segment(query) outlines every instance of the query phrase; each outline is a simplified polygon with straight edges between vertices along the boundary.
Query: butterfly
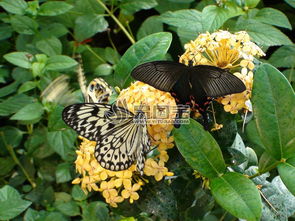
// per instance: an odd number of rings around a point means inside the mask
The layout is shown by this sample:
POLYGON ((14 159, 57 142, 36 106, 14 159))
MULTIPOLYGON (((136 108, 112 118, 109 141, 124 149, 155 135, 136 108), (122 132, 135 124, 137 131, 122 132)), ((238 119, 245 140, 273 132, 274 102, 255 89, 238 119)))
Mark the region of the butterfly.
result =
MULTIPOLYGON (((104 103, 81 103, 68 106, 63 110, 62 117, 66 124, 75 130, 80 135, 92 141, 96 141, 96 145, 94 153, 95 157, 103 168, 115 171, 126 170, 136 161, 137 170, 143 175, 145 156, 149 151, 150 147, 150 142, 147 130, 146 117, 143 111, 139 110, 134 114, 126 109, 113 104, 112 105, 104 103)), ((106 97, 101 97, 95 97, 103 86, 102 85, 98 86, 95 82, 91 82, 87 89, 94 94, 89 94, 89 99, 97 101, 106 100, 106 97)), ((102 93, 103 96, 106 94, 102 93)))
MULTIPOLYGON (((207 110, 211 101, 215 98, 231 94, 243 92, 246 88, 243 82, 237 77, 226 70, 213 66, 206 65, 188 66, 181 63, 169 61, 154 61, 150 62, 144 63, 136 67, 132 70, 131 75, 134 79, 144 82, 160 90, 168 92, 174 97, 177 104, 182 104, 189 105, 194 110, 198 110, 203 117, 205 129, 208 129, 208 119, 207 110)), ((181 109, 178 109, 178 117, 181 118, 182 113, 181 109)), ((174 126, 179 127, 179 124, 174 126)))
POLYGON ((85 102, 88 103, 108 103, 112 94, 112 90, 106 81, 105 81, 101 78, 94 78, 89 84, 87 88, 87 90, 85 98, 85 102))

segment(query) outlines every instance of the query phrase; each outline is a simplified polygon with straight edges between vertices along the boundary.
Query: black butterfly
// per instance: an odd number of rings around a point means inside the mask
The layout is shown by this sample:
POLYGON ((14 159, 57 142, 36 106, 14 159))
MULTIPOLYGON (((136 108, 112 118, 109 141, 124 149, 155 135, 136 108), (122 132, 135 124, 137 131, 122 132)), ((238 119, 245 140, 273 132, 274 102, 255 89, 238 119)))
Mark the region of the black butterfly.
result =
MULTIPOLYGON (((170 92, 175 99, 177 104, 188 104, 194 110, 198 110, 203 116, 205 130, 208 129, 208 118, 206 110, 208 109, 209 105, 213 98, 219 97, 231 94, 243 92, 246 88, 243 82, 237 77, 226 70, 217 67, 205 65, 187 66, 181 63, 169 61, 155 61, 142 64, 133 69, 131 74, 133 78, 148 84, 162 91, 170 92)), ((181 118, 182 113, 180 108, 178 115, 181 118)), ((174 126, 179 127, 179 124, 174 126)))

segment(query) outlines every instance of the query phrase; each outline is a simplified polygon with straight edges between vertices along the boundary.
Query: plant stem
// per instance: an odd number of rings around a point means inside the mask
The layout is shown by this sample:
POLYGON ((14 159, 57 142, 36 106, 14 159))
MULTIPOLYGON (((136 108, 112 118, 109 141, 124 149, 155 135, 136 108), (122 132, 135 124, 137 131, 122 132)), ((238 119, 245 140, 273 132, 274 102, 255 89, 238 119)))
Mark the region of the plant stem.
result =
POLYGON ((117 24, 122 30, 133 45, 135 43, 135 41, 125 28, 122 24, 114 15, 106 6, 103 2, 100 1, 102 0, 96 0, 107 12, 117 24))
POLYGON ((84 46, 96 57, 96 58, 104 63, 106 63, 106 61, 101 57, 94 51, 93 52, 92 48, 87 45, 84 46))
POLYGON ((280 163, 282 162, 278 161, 271 166, 255 174, 248 177, 250 179, 254 178, 263 174, 267 172, 268 172, 273 169, 280 163))
POLYGON ((22 165, 16 155, 14 149, 11 145, 7 144, 5 137, 3 132, 0 132, 0 134, 2 138, 4 144, 7 150, 11 156, 13 160, 21 169, 27 179, 30 183, 33 188, 37 187, 36 186, 36 184, 22 165))

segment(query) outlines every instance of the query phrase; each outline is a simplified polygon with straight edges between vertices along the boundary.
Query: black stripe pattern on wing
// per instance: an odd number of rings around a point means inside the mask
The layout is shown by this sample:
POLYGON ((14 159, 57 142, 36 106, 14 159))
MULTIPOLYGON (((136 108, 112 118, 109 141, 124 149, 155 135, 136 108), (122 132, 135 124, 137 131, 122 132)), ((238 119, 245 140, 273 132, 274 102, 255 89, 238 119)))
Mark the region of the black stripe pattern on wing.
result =
POLYGON ((63 119, 66 123, 68 125, 78 132, 78 134, 86 138, 97 142, 94 154, 100 165, 106 169, 116 171, 128 169, 137 160, 137 170, 143 174, 143 170, 146 153, 149 151, 150 145, 147 130, 146 119, 144 113, 140 112, 135 115, 127 110, 114 105, 102 104, 86 103, 84 104, 76 104, 66 107, 63 112, 63 119), (138 118, 141 120, 141 124, 135 124, 133 120, 138 118))

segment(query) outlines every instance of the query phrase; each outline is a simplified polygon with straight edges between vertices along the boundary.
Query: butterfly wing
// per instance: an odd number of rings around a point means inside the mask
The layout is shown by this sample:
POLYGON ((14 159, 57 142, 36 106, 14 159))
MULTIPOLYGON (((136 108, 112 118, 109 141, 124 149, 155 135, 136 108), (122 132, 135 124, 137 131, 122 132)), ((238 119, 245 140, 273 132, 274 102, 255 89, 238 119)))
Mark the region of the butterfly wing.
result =
POLYGON ((66 107, 63 112, 63 120, 71 127, 78 132, 78 134, 90 140, 93 140, 97 142, 95 150, 95 156, 102 167, 115 171, 128 169, 135 160, 143 155, 143 143, 147 138, 148 140, 146 126, 144 127, 133 123, 134 114, 123 108, 121 108, 115 105, 86 103, 87 104, 76 104, 66 107))
POLYGON ((87 88, 87 94, 85 98, 87 104, 88 103, 108 103, 111 95, 112 95, 112 91, 110 87, 107 83, 106 81, 105 81, 101 78, 94 78, 89 84, 87 88))
POLYGON ((190 76, 190 81, 193 87, 193 90, 197 90, 201 86, 204 91, 206 96, 211 97, 218 97, 230 94, 238 93, 243 92, 246 88, 243 82, 239 78, 223 69, 217 67, 205 65, 199 65, 197 66, 191 67, 190 76))
POLYGON ((164 91, 169 92, 180 77, 188 72, 188 67, 183 64, 177 62, 167 61, 155 61, 151 62, 148 62, 140 65, 133 69, 132 73, 131 74, 134 79, 141 81, 150 85, 160 90, 164 91))

